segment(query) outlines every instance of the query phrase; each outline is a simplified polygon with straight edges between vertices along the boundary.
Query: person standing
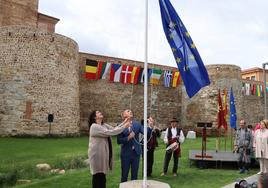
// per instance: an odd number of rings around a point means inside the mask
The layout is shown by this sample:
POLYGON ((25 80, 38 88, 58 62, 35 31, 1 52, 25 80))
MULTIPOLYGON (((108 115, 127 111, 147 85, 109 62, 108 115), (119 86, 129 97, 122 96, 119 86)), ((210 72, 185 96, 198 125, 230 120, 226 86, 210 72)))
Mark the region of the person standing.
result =
MULTIPOLYGON (((148 137, 147 150, 147 175, 148 177, 152 177, 152 172, 154 160, 154 152, 156 147, 158 147, 158 144, 157 137, 160 137, 160 131, 157 127, 153 126, 153 129, 150 136, 148 137)), ((152 117, 149 117, 149 119, 152 123, 153 121, 152 117)), ((144 125, 144 120, 141 120, 141 124, 144 125)))
POLYGON ((177 148, 174 148, 176 149, 170 151, 168 150, 166 151, 164 161, 163 171, 161 174, 161 176, 163 176, 167 174, 169 164, 172 154, 173 154, 174 165, 173 168, 173 176, 177 176, 177 173, 179 158, 181 154, 181 150, 180 145, 181 144, 183 143, 185 139, 182 129, 178 127, 178 120, 175 118, 174 118, 170 121, 170 125, 172 125, 166 129, 166 132, 164 137, 164 141, 167 145, 168 148, 171 144, 177 143, 177 148))
POLYGON ((90 115, 88 120, 89 130, 89 141, 88 154, 90 169, 92 176, 92 188, 106 188, 106 175, 108 171, 112 169, 112 145, 110 136, 117 135, 121 133, 124 129, 130 127, 130 124, 126 118, 125 121, 115 128, 107 124, 103 123, 103 114, 99 111, 93 111, 90 115))
POLYGON ((248 173, 249 169, 250 162, 250 156, 252 148, 253 141, 252 138, 252 134, 250 130, 246 127, 246 123, 244 119, 240 120, 240 128, 236 131, 235 146, 235 150, 239 155, 238 160, 239 172, 242 173, 248 173))
POLYGON ((254 138, 254 141, 253 146, 255 150, 255 154, 256 158, 259 160, 260 166, 260 173, 263 174, 268 173, 268 128, 267 130, 268 126, 267 124, 263 119, 260 123, 260 129, 256 130, 254 138))
MULTIPOLYGON (((128 174, 131 167, 131 180, 136 180, 138 175, 139 162, 140 158, 141 151, 142 151, 140 142, 139 141, 139 133, 143 134, 144 133, 143 126, 138 122, 133 120, 133 114, 131 110, 128 109, 123 111, 122 116, 123 120, 129 119, 131 124, 129 128, 124 129, 122 133, 117 136, 117 143, 122 145, 121 146, 121 151, 120 155, 121 159, 121 182, 126 182, 128 179, 128 174)), ((151 128, 148 127, 147 131, 148 135, 152 134, 151 133, 151 128)), ((149 126, 153 123, 149 120, 148 124, 149 126)))

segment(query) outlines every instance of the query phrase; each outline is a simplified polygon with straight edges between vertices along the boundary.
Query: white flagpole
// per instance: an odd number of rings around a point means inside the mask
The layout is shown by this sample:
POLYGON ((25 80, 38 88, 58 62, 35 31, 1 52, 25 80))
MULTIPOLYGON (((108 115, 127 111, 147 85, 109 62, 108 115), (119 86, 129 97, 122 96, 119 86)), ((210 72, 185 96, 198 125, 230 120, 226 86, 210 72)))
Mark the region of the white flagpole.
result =
POLYGON ((144 69, 144 151, 144 166, 143 173, 144 177, 143 182, 143 186, 144 188, 147 187, 147 98, 148 76, 148 66, 147 68, 148 60, 148 0, 145 0, 145 50, 144 69))

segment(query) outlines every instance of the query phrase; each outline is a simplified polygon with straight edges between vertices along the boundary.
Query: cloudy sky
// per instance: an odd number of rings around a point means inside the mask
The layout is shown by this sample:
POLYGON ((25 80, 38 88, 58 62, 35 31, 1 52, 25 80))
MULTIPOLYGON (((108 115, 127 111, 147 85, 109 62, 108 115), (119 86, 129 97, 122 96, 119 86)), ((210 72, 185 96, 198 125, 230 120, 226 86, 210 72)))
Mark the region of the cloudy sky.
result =
MULTIPOLYGON (((263 62, 268 62, 268 16, 267 12, 268 4, 268 0, 170 0, 186 27, 196 45, 199 52, 203 60, 204 64, 234 64, 239 66, 243 69, 254 67, 261 67, 263 62)), ((89 53, 136 60, 144 61, 144 25, 145 0, 39 0, 39 12, 59 18, 60 22, 56 26, 56 32, 70 37, 78 42, 80 51, 89 53)), ((164 34, 162 27, 158 0, 149 0, 149 41, 148 58, 151 63, 173 66, 176 66, 172 53, 164 34)))

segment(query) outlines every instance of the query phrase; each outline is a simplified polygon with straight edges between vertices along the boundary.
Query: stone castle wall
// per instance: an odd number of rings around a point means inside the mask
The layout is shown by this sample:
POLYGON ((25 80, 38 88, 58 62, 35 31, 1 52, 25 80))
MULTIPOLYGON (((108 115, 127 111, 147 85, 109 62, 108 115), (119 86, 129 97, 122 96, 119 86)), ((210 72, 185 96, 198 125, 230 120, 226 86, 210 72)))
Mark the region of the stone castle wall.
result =
POLYGON ((38 5, 38 0, 0 0, 0 27, 2 26, 17 25, 26 25, 34 27, 38 26, 37 25, 38 5))
POLYGON ((48 113, 54 113, 54 118, 51 133, 60 135, 77 134, 79 131, 79 79, 78 56, 78 46, 76 42, 66 37, 56 34, 49 33, 29 27, 15 26, 0 27, 0 131, 1 135, 43 135, 48 134, 48 124, 47 119, 48 113))
MULTIPOLYGON (((79 134, 79 131, 88 132, 87 121, 89 113, 94 110, 101 110, 105 116, 105 121, 113 125, 121 121, 121 112, 125 109, 129 108, 133 110, 135 118, 139 120, 143 118, 143 84, 134 85, 109 82, 109 77, 105 80, 88 80, 83 77, 86 59, 131 65, 138 65, 143 66, 144 63, 130 60, 84 53, 78 53, 78 46, 75 41, 63 36, 54 33, 54 27, 58 19, 38 13, 38 0, 0 0, 0 135, 35 135, 40 136, 48 134, 49 125, 47 121, 48 112, 54 114, 51 133, 59 135, 79 134), (50 20, 44 23, 40 16, 50 20)), ((204 88, 195 96, 189 99, 182 84, 176 88, 165 88, 162 84, 156 86, 148 85, 148 113, 155 118, 156 124, 162 128, 166 127, 169 119, 176 116, 184 130, 194 130, 200 133, 204 123, 211 124, 207 134, 217 135, 217 99, 218 89, 233 88, 236 104, 238 120, 242 118, 246 120, 248 124, 254 124, 264 117, 264 98, 251 95, 245 96, 242 90, 242 83, 261 83, 242 79, 240 67, 233 65, 208 65, 207 69, 211 80, 211 85, 204 88)), ((160 68, 164 70, 171 70, 175 68, 149 64, 149 68, 160 68)))
MULTIPOLYGON (((198 127, 198 123, 205 123, 213 125, 208 128, 208 135, 217 135, 218 133, 217 117, 218 103, 218 89, 222 90, 221 91, 222 98, 224 94, 223 91, 226 87, 227 91, 232 87, 235 100, 237 116, 237 127, 239 127, 239 120, 244 118, 248 125, 249 124, 255 125, 259 120, 264 118, 263 107, 263 97, 253 96, 255 95, 245 96, 243 90, 242 83, 250 83, 261 84, 261 82, 256 82, 248 80, 242 80, 241 75, 241 70, 239 66, 225 64, 227 65, 213 64, 215 65, 207 65, 206 67, 211 81, 210 85, 204 88, 196 95, 191 99, 189 99, 183 86, 182 91, 182 109, 181 114, 183 125, 187 126, 187 130, 191 129, 201 134, 202 127, 198 127)), ((229 109, 229 95, 227 95, 227 103, 229 109)), ((228 127, 229 125, 229 113, 227 119, 228 127)))

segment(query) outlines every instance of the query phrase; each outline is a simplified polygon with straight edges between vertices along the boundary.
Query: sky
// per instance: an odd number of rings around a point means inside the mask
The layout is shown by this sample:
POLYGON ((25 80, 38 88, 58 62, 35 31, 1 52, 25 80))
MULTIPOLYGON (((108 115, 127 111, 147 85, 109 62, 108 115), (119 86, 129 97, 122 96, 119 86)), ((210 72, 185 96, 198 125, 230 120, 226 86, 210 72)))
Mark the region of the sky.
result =
MULTIPOLYGON (((244 69, 255 67, 262 67, 262 63, 268 62, 268 16, 267 12, 268 4, 268 0, 170 0, 191 36, 205 65, 214 64, 231 64, 236 65, 244 69)), ((140 61, 144 61, 145 47, 145 0, 39 0, 39 12, 61 19, 56 26, 56 33, 62 34, 75 40, 79 45, 79 51, 83 52, 115 57, 135 60, 140 61)), ((151 63, 176 67, 172 52, 167 41, 163 30, 158 0, 149 0, 148 47, 148 61, 151 63)))

